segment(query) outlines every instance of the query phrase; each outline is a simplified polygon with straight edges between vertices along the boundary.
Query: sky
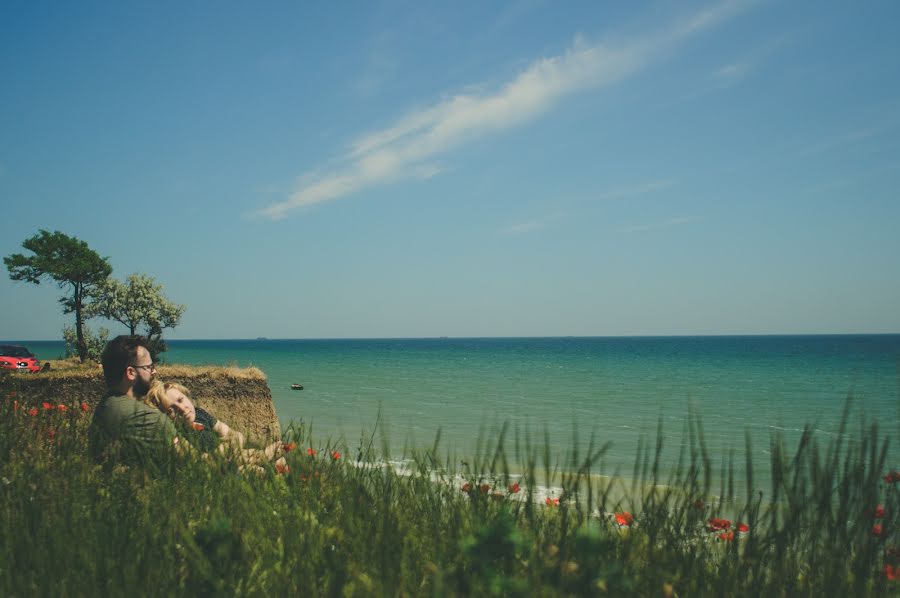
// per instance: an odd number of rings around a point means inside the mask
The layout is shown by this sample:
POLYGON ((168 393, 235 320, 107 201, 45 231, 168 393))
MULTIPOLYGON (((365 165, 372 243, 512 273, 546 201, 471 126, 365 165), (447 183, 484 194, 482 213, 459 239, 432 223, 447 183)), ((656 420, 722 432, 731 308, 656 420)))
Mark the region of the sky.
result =
MULTIPOLYGON (((794 334, 900 332, 900 40, 900 2, 793 1, 503 2, 54 2, 3 0, 0 11, 0 255, 22 252, 21 242, 43 229, 74 235, 109 260, 116 278, 143 272, 164 285, 167 297, 188 307, 171 339, 794 334)), ((53 339, 74 319, 61 313, 56 285, 12 282, 4 268, 0 281, 0 339, 53 339)), ((94 319, 88 324, 120 333, 121 326, 94 319)))

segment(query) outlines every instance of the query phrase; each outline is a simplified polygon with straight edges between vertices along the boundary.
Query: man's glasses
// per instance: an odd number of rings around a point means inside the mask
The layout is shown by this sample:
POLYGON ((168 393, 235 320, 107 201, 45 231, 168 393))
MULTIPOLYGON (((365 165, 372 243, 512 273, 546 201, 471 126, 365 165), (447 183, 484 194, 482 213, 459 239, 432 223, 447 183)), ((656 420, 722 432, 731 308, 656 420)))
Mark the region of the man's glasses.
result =
POLYGON ((136 365, 132 364, 130 367, 137 369, 146 369, 151 372, 157 371, 156 370, 156 366, 155 364, 143 365, 136 365))

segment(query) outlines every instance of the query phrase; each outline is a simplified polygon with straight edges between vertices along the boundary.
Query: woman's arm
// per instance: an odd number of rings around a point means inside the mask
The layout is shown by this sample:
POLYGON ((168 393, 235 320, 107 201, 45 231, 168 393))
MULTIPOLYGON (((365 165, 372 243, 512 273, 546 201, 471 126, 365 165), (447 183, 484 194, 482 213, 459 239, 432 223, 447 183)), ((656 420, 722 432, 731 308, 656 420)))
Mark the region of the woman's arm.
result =
POLYGON ((245 443, 245 438, 243 434, 229 427, 226 423, 221 420, 218 420, 213 428, 223 442, 227 442, 240 448, 243 448, 245 443))

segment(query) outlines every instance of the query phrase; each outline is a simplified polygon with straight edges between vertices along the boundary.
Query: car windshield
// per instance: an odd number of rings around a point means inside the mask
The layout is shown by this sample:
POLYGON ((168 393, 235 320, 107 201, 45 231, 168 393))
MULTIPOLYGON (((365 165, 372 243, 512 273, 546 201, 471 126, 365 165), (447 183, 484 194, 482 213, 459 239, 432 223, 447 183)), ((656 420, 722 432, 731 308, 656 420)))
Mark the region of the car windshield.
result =
POLYGON ((31 357, 31 355, 26 348, 17 346, 4 346, 0 345, 0 356, 11 357, 31 357))

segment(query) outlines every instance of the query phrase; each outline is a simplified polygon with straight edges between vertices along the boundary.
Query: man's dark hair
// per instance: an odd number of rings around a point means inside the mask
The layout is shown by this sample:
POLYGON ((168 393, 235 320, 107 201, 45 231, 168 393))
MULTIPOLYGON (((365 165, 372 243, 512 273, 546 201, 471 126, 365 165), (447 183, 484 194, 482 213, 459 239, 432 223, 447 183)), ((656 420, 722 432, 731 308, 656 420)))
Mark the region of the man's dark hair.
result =
POLYGON ((108 342, 101 356, 104 377, 108 387, 112 387, 120 383, 127 367, 134 364, 137 354, 138 347, 143 347, 149 351, 149 343, 145 337, 136 335, 120 335, 108 342))

